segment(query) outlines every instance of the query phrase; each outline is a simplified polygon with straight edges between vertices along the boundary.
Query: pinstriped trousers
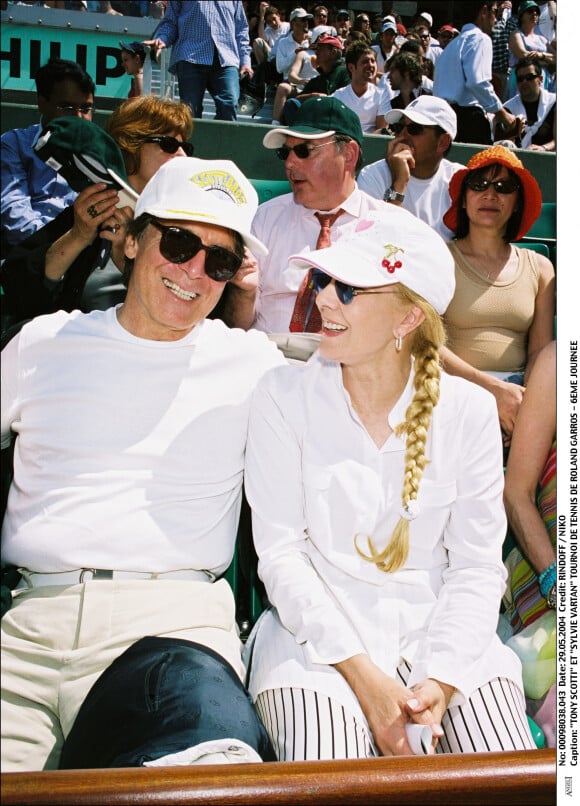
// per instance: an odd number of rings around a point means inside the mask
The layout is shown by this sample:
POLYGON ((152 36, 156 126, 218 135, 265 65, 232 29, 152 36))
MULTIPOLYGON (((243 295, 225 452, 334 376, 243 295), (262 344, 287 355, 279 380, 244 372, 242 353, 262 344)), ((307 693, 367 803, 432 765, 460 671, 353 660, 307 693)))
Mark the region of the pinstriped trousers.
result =
MULTIPOLYGON (((280 761, 365 758, 379 755, 366 720, 344 708, 341 704, 320 692, 296 688, 282 688, 264 691, 256 697, 256 707, 280 761)), ((504 678, 496 678, 474 692, 465 704, 448 708, 441 722, 444 734, 437 744, 436 753, 462 753, 536 749, 528 725, 523 694, 513 682, 504 678)), ((405 685, 412 669, 404 661, 397 670, 397 678, 405 685)))

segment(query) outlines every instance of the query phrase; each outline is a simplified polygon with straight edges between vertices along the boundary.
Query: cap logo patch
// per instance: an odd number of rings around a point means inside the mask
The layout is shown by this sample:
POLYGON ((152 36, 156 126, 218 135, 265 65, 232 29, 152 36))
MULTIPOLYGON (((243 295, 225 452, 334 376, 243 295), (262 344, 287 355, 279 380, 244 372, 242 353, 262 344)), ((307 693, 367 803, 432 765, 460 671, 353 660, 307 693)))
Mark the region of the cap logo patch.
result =
POLYGON ((402 262, 399 258, 391 262, 391 258, 392 258, 399 254, 404 254, 405 250, 392 244, 387 244, 383 247, 385 250, 385 256, 381 263, 382 267, 386 269, 388 273, 393 274, 397 268, 398 269, 402 268, 402 262))
POLYGON ((208 191, 218 191, 227 195, 231 201, 240 206, 244 205, 248 203, 245 193, 236 178, 226 171, 220 170, 209 170, 200 172, 190 177, 190 181, 203 190, 208 191))

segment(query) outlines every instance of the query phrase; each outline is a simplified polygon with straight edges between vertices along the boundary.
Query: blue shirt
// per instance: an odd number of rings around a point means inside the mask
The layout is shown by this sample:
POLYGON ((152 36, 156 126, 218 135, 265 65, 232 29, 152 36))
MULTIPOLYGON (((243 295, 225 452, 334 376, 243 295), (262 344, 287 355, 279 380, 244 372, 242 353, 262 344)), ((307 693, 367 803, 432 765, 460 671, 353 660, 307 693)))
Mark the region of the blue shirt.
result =
POLYGON ((463 26, 460 34, 447 45, 437 62, 434 79, 433 94, 461 106, 480 106, 487 112, 496 113, 502 108, 502 104, 495 92, 491 83, 493 50, 492 39, 473 23, 463 26))
POLYGON ((19 243, 53 220, 64 209, 72 205, 78 195, 59 174, 38 157, 33 150, 33 146, 42 128, 40 122, 25 129, 15 129, 5 132, 1 137, 1 182, 0 211, 3 236, 12 245, 19 243))
POLYGON ((251 67, 251 50, 249 40, 248 25, 242 2, 235 0, 228 2, 191 2, 191 0, 169 0, 164 16, 154 36, 164 42, 167 47, 173 46, 169 70, 175 73, 175 66, 180 60, 202 65, 213 65, 215 46, 221 67, 251 67))

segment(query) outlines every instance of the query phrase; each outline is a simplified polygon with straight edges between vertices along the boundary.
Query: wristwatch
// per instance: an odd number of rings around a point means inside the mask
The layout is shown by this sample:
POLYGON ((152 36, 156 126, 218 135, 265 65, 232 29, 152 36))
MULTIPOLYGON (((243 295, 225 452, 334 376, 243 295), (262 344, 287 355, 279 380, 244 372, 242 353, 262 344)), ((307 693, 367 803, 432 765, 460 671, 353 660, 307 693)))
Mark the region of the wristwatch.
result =
POLYGON ((405 199, 405 195, 397 192, 391 187, 385 191, 383 197, 383 201, 387 202, 394 201, 402 203, 405 199))
POLYGON ((557 602, 556 599, 556 586, 554 583, 550 589, 545 597, 547 604, 549 608, 555 610, 557 602))

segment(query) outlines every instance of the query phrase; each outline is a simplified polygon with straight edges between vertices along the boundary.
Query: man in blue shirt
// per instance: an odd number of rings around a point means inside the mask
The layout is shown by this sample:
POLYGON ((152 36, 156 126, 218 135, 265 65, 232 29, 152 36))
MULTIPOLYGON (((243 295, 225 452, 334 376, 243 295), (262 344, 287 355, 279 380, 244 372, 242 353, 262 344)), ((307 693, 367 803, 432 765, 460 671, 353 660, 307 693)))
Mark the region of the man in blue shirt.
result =
POLYGON ((156 38, 145 43, 153 46, 155 58, 161 48, 172 46, 172 51, 169 70, 177 75, 180 99, 191 107, 195 118, 202 118, 203 96, 207 88, 215 101, 217 120, 236 121, 240 89, 238 80, 245 75, 252 77, 251 58, 248 25, 242 2, 235 0, 231 2, 191 2, 187 0, 169 0, 163 20, 157 29, 156 38))
POLYGON ((11 247, 25 239, 54 219, 64 209, 73 203, 77 194, 59 174, 36 155, 33 147, 43 127, 56 117, 76 115, 90 120, 92 116, 95 86, 93 80, 80 65, 71 61, 54 58, 38 70, 35 77, 40 122, 24 129, 14 129, 4 133, 0 140, 1 182, 2 192, 0 198, 3 258, 11 247))
POLYGON ((495 125, 502 123, 507 130, 514 124, 514 117, 504 108, 492 85, 492 59, 493 55, 492 36, 493 27, 497 20, 498 0, 465 0, 461 5, 461 11, 467 23, 462 27, 460 35, 451 41, 438 58, 434 81, 433 94, 448 101, 456 111, 458 127, 457 142, 491 145, 492 140, 490 116, 494 116, 495 125))

